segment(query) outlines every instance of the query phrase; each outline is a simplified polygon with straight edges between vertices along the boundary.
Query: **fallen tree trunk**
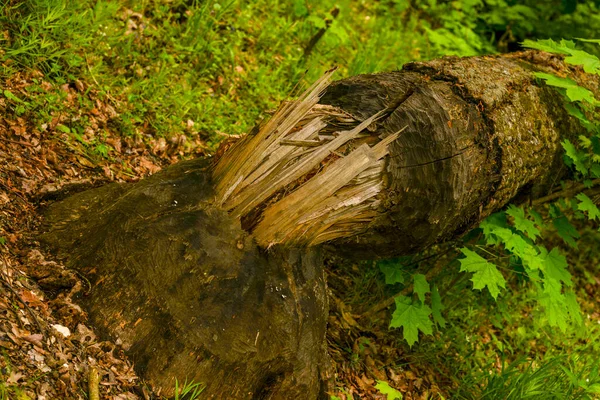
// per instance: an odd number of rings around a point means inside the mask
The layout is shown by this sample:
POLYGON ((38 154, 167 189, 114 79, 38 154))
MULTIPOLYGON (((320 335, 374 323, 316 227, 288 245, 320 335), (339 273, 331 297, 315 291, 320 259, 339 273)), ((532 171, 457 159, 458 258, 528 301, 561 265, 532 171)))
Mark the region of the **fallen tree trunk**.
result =
POLYGON ((540 70, 570 76, 597 92, 597 80, 576 70, 569 70, 556 56, 528 51, 522 54, 499 57, 452 58, 406 65, 401 72, 358 76, 333 83, 315 107, 301 119, 293 114, 286 119, 278 115, 274 117, 284 128, 247 137, 227 154, 216 167, 223 207, 246 222, 246 226, 263 246, 279 243, 316 244, 329 241, 338 252, 342 249, 353 256, 379 257, 413 253, 429 245, 460 235, 518 195, 534 198, 547 194, 562 166, 560 141, 585 131, 567 112, 558 92, 536 81, 532 72, 540 70), (280 139, 301 134, 313 124, 318 124, 325 117, 327 125, 317 128, 321 146, 302 148, 282 158, 279 153, 290 147, 290 142, 280 139), (374 147, 390 139, 389 155, 365 164, 365 169, 348 171, 349 158, 360 159, 359 149, 366 143, 374 147), (305 183, 296 171, 305 159, 308 163, 304 170, 326 170, 305 183), (353 127, 359 122, 368 126, 363 132, 335 132, 346 126, 353 127), (318 187, 327 188, 326 196, 316 197, 318 187), (290 134, 288 125, 306 127, 290 134), (298 211, 298 197, 303 198, 302 210, 298 211), (329 141, 333 131, 339 136, 329 141))
POLYGON ((584 131, 566 112, 557 93, 536 81, 532 71, 543 70, 566 74, 596 91, 598 82, 547 54, 529 52, 520 55, 441 60, 408 65, 400 72, 355 77, 328 85, 329 73, 296 101, 284 104, 270 121, 217 156, 214 162, 199 160, 182 162, 134 185, 114 184, 79 194, 51 206, 47 213, 47 231, 41 238, 59 251, 69 267, 78 269, 93 282, 93 294, 81 300, 95 325, 109 336, 119 339, 143 377, 166 393, 173 388, 175 379, 205 382, 207 398, 274 399, 326 397, 328 373, 325 341, 327 298, 320 246, 324 243, 331 251, 356 256, 404 255, 461 234, 516 197, 545 196, 561 169, 560 139, 584 131))

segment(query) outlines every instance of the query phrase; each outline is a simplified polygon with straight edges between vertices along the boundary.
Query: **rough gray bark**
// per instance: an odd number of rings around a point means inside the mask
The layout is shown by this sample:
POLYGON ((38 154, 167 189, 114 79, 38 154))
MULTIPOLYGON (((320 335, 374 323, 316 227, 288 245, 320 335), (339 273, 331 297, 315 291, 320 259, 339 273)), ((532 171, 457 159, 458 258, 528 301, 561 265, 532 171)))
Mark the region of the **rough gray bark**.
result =
POLYGON ((329 240, 328 250, 357 257, 406 254, 461 234, 513 199, 545 195, 561 170, 560 138, 582 132, 582 128, 565 112, 558 94, 533 79, 534 70, 553 71, 569 75, 596 91, 598 82, 575 69, 569 69, 556 57, 532 52, 505 57, 453 58, 408 65, 400 72, 355 77, 332 84, 321 99, 309 96, 289 109, 305 108, 287 121, 291 138, 276 124, 235 144, 215 165, 199 160, 182 162, 134 185, 115 184, 85 192, 51 206, 47 214, 48 232, 42 236, 73 267, 89 277, 95 288, 90 296, 82 300, 95 325, 112 337, 120 339, 140 374, 156 387, 169 390, 176 379, 204 382, 208 398, 289 399, 313 399, 324 395, 327 366, 325 343, 327 297, 319 246, 311 245, 329 240), (252 165, 245 165, 246 156, 262 145, 255 138, 272 138, 281 135, 259 150, 269 156, 255 158, 252 165), (320 181, 338 185, 329 198, 320 181), (362 168, 346 162, 351 158, 364 163, 362 168), (280 186, 272 188, 264 182, 277 182, 280 186), (259 186, 260 202, 253 197, 259 186), (312 216, 297 215, 299 208, 312 216))

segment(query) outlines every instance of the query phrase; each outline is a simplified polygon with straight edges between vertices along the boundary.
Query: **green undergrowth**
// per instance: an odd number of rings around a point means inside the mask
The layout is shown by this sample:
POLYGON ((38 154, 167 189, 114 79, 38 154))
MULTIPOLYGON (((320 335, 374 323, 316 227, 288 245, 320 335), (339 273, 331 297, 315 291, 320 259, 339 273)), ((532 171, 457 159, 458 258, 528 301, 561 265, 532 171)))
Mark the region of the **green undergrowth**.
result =
POLYGON ((0 7, 0 23, 4 28, 1 36, 0 77, 8 79, 29 71, 41 71, 28 89, 3 94, 11 110, 18 116, 34 120, 38 127, 50 123, 53 116, 62 115, 68 130, 80 135, 90 126, 85 118, 77 118, 95 107, 89 100, 89 92, 111 105, 119 115, 108 128, 122 135, 169 136, 198 133, 210 149, 227 135, 244 133, 289 95, 297 83, 311 81, 333 66, 341 67, 338 76, 398 68, 407 61, 439 55, 429 49, 425 33, 413 34, 407 42, 408 32, 418 31, 421 23, 406 10, 393 11, 381 18, 381 11, 350 2, 340 4, 338 17, 332 17, 336 2, 326 1, 308 5, 304 1, 284 2, 269 0, 253 1, 108 1, 29 0, 4 2, 0 7), (82 84, 83 90, 76 100, 79 114, 60 89, 65 84, 74 86, 82 84), (322 27, 327 31, 308 53, 309 44, 322 27))
POLYGON ((39 70, 28 89, 3 94, 8 111, 31 121, 39 128, 67 131, 75 141, 85 142, 87 149, 103 157, 111 151, 99 133, 89 144, 84 132, 93 125, 86 116, 94 107, 96 98, 111 105, 117 114, 105 130, 124 136, 138 135, 144 138, 183 135, 200 137, 210 152, 226 135, 246 132, 291 93, 298 82, 310 82, 334 65, 339 67, 338 77, 400 68, 406 62, 427 59, 447 54, 470 55, 494 52, 545 29, 547 19, 563 26, 562 37, 582 35, 600 24, 594 16, 596 5, 587 3, 565 13, 555 12, 567 6, 559 2, 544 7, 532 1, 516 2, 507 0, 451 2, 428 0, 394 0, 371 2, 343 0, 306 1, 178 0, 115 1, 101 0, 15 0, 0 2, 0 77, 4 80, 39 70), (75 99, 67 99, 63 85, 81 88, 75 99), (51 122, 58 117, 61 121, 61 129, 51 122), (322 28, 326 32, 316 41, 322 28))
MULTIPOLYGON (((425 304, 431 304, 434 286, 438 287, 443 306, 441 310, 442 324, 434 316, 429 335, 423 335, 410 346, 403 330, 393 329, 389 333, 402 354, 392 368, 397 371, 418 370, 422 376, 429 376, 444 394, 430 398, 475 399, 592 399, 600 397, 600 315, 597 309, 596 295, 600 270, 600 258, 595 250, 598 237, 594 230, 582 230, 583 234, 579 242, 579 250, 563 249, 570 263, 575 296, 581 307, 582 323, 563 330, 551 325, 545 309, 537 300, 537 290, 526 278, 517 274, 507 275, 505 287, 496 302, 489 291, 473 291, 473 284, 468 275, 460 272, 460 242, 433 248, 424 254, 374 264, 368 263, 358 266, 366 272, 358 274, 351 265, 342 275, 352 276, 352 282, 330 281, 335 291, 337 283, 352 289, 344 294, 343 301, 354 310, 367 310, 383 298, 394 296, 409 285, 413 285, 414 299, 418 301, 419 293, 425 292, 425 304), (412 278, 437 266, 442 270, 428 282, 429 291, 424 291, 422 280, 412 278), (393 262, 396 266, 391 273, 393 262)), ((562 240, 556 233, 543 232, 549 242, 558 246, 562 240)), ((389 322, 359 319, 371 330, 389 322)), ((365 363, 360 354, 355 354, 354 364, 365 363)))
MULTIPOLYGON (((600 351, 600 320, 592 305, 585 317, 582 325, 564 332, 552 327, 540 316, 542 312, 536 302, 534 290, 529 290, 521 284, 513 283, 516 287, 500 302, 496 303, 489 298, 483 299, 475 293, 468 294, 468 288, 448 296, 452 300, 446 314, 447 325, 441 334, 436 334, 436 340, 428 340, 418 347, 410 357, 419 359, 437 367, 440 374, 451 377, 455 389, 450 392, 452 398, 467 399, 522 399, 526 398, 545 399, 561 399, 592 398, 600 393, 599 361, 597 355, 600 351)), ((586 293, 578 293, 578 300, 589 305, 594 299, 586 293)))
POLYGON ((178 380, 176 380, 175 386, 174 397, 170 400, 195 400, 201 398, 201 395, 204 389, 204 385, 200 383, 194 382, 188 382, 186 379, 182 385, 180 385, 178 380))

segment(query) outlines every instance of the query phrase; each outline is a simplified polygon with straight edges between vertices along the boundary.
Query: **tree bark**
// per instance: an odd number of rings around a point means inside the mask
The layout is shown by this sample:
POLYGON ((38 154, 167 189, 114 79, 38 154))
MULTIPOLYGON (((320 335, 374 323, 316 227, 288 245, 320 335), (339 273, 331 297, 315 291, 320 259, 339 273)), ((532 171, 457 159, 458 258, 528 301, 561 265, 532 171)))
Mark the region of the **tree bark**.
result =
POLYGON ((169 393, 175 379, 205 382, 207 398, 264 399, 305 399, 326 398, 328 367, 325 341, 327 298, 320 244, 339 254, 367 257, 406 254, 462 234, 508 202, 545 195, 562 172, 560 140, 584 130, 564 109, 560 96, 534 79, 533 71, 542 70, 567 75, 597 92, 598 82, 577 69, 566 67, 559 58, 542 53, 531 52, 499 57, 453 58, 406 65, 402 71, 349 78, 328 86, 328 75, 294 102, 283 105, 270 121, 216 156, 216 160, 184 161, 133 185, 113 184, 76 195, 51 206, 47 212, 47 231, 41 238, 67 259, 66 264, 88 276, 94 288, 90 296, 81 299, 95 326, 119 341, 134 361, 137 371, 155 387, 169 393))
POLYGON ((563 99, 554 88, 547 87, 533 76, 534 72, 541 71, 570 77, 598 94, 598 78, 583 73, 581 69, 566 66, 558 56, 536 52, 526 52, 498 57, 450 58, 406 65, 401 72, 351 78, 331 85, 321 102, 340 107, 361 119, 391 105, 395 108, 373 133, 384 136, 406 125, 406 131, 392 143, 382 179, 386 187, 379 195, 380 204, 379 215, 371 220, 360 235, 335 241, 332 247, 345 249, 355 257, 362 254, 368 257, 414 253, 432 244, 460 236, 475 227, 482 220, 508 203, 528 201, 547 194, 567 172, 563 164, 561 141, 587 132, 566 110, 563 99), (401 103, 393 104, 400 97, 401 103))
POLYGON ((68 256, 67 265, 86 275, 94 287, 91 294, 80 299, 96 328, 121 343, 135 364, 136 371, 164 394, 175 388, 175 380, 203 382, 207 398, 258 399, 315 398, 324 390, 320 385, 328 366, 325 345, 325 333, 328 308, 323 266, 319 249, 273 249, 267 252, 259 248, 236 220, 211 205, 212 192, 209 165, 204 159, 179 163, 134 185, 112 184, 78 194, 50 208, 46 219, 52 229, 41 238, 58 248, 61 254, 68 256))

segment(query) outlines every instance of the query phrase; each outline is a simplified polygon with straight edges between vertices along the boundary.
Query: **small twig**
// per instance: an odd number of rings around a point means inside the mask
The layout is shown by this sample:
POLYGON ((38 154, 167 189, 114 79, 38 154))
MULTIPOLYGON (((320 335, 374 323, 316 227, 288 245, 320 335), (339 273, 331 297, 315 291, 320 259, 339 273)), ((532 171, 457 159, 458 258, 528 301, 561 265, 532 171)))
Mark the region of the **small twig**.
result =
POLYGON ((58 139, 62 142, 72 151, 87 159, 91 163, 95 166, 94 167, 90 167, 85 165, 80 162, 78 162, 82 167, 93 169, 98 167, 98 163, 96 161, 83 151, 74 146, 66 140, 60 138, 58 139))
POLYGON ((26 207, 30 208, 31 209, 33 208, 29 202, 24 196, 21 192, 21 191, 15 188, 11 187, 10 187, 1 181, 0 180, 0 185, 2 186, 11 193, 16 195, 16 197, 22 201, 26 207))
POLYGON ((3 141, 15 144, 17 144, 29 147, 36 147, 32 144, 21 141, 18 141, 10 139, 4 137, 0 137, 0 140, 4 140, 3 141))
POLYGON ((99 388, 100 378, 98 371, 95 367, 90 367, 88 377, 88 396, 89 400, 100 400, 99 392, 99 388))
POLYGON ((591 181, 591 186, 587 186, 583 183, 572 186, 569 188, 555 192, 549 195, 533 200, 531 203, 532 206, 543 204, 554 200, 561 197, 570 197, 574 195, 587 190, 592 189, 594 185, 600 184, 600 178, 591 181))
POLYGON ((315 35, 311 39, 306 47, 303 55, 304 59, 308 58, 311 53, 316 45, 324 35, 330 26, 332 22, 338 15, 340 10, 337 6, 330 12, 332 19, 327 18, 325 21, 325 27, 319 29, 315 35))
MULTIPOLYGON (((94 82, 100 90, 101 89, 102 89, 101 85, 100 85, 95 76, 90 66, 87 54, 84 54, 88 71, 94 82)), ((106 95, 109 100, 114 104, 117 105, 118 103, 115 98, 109 94, 106 90, 106 95)))

